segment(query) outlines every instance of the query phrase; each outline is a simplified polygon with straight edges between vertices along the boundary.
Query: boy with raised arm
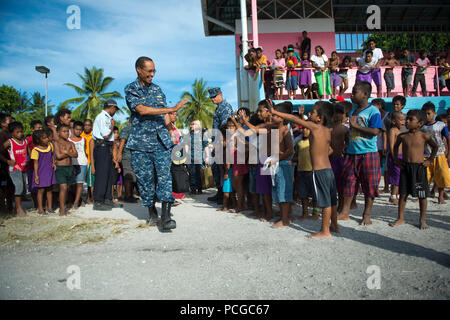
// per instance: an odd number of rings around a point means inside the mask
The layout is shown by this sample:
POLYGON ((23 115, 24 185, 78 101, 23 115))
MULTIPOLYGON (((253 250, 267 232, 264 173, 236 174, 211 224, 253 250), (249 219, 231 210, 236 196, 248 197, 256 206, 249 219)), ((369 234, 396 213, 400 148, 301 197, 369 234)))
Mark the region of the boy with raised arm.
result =
POLYGON ((327 125, 331 125, 331 120, 333 111, 333 107, 329 102, 319 101, 315 103, 308 122, 295 116, 278 111, 271 108, 271 113, 286 120, 309 129, 311 131, 310 138, 310 149, 313 172, 314 189, 318 207, 323 208, 322 217, 322 226, 320 232, 309 235, 310 238, 327 238, 331 237, 330 230, 334 232, 339 232, 337 221, 337 193, 335 180, 329 159, 330 146, 331 140, 331 132, 327 125), (331 220, 331 229, 330 226, 330 218, 331 220))
POLYGON ((398 218, 395 222, 390 224, 393 227, 404 224, 404 213, 408 194, 419 198, 420 214, 420 229, 427 229, 428 227, 425 220, 426 216, 427 198, 430 195, 427 176, 427 169, 433 161, 439 148, 429 134, 420 130, 426 121, 426 113, 422 110, 411 110, 407 113, 406 124, 408 132, 402 133, 398 136, 394 146, 394 160, 401 169, 400 174, 399 192, 400 196, 398 208, 398 218), (427 143, 432 149, 430 156, 424 160, 424 150, 427 143), (400 143, 402 146, 402 159, 398 158, 398 154, 400 143))

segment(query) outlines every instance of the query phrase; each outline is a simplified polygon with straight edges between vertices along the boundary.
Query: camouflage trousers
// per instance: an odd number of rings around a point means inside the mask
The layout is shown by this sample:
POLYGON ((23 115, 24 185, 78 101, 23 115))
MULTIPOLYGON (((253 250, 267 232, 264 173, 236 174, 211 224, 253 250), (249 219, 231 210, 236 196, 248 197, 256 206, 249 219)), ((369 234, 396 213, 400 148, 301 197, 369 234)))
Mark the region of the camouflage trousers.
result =
POLYGON ((138 186, 142 200, 142 205, 145 207, 152 207, 155 203, 155 192, 156 194, 156 198, 161 202, 169 202, 173 203, 174 199, 172 195, 172 190, 171 157, 171 150, 166 150, 162 148, 154 152, 146 152, 135 150, 131 150, 131 158, 130 160, 132 168, 136 176, 138 186))

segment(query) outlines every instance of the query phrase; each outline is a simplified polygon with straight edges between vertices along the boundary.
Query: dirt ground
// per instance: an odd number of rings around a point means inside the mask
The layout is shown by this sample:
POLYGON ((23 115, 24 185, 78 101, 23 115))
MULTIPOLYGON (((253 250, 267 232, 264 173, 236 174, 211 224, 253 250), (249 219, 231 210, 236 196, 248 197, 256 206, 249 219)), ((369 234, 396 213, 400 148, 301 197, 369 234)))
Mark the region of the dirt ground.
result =
MULTIPOLYGON (((4 219, 0 220, 0 299, 450 299, 450 204, 440 205, 433 199, 429 199, 427 220, 430 230, 419 230, 417 226, 419 217, 418 203, 408 202, 406 212, 406 224, 395 228, 388 226, 397 217, 397 207, 388 203, 387 193, 376 199, 373 210, 373 226, 359 226, 364 202, 362 196, 358 197, 358 209, 351 211, 351 220, 339 222, 341 232, 330 239, 310 239, 305 236, 320 229, 320 220, 295 221, 286 229, 272 229, 269 223, 263 223, 246 215, 220 212, 205 199, 215 191, 211 189, 203 194, 183 200, 183 204, 171 209, 178 227, 170 233, 163 233, 156 227, 149 227, 144 223, 148 212, 138 204, 125 204, 124 209, 115 209, 109 212, 95 212, 89 205, 66 217, 52 216, 42 217, 29 211, 29 217, 4 219)), ((301 207, 294 206, 294 216, 300 215, 301 207)))

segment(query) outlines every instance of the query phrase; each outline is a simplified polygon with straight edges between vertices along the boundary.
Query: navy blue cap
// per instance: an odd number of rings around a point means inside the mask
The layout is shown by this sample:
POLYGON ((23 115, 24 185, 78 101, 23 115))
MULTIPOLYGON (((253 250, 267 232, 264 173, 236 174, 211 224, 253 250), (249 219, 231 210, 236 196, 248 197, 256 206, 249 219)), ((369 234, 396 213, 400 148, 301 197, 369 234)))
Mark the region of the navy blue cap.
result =
POLYGON ((107 99, 109 100, 105 101, 104 106, 104 108, 109 108, 107 107, 116 106, 114 107, 118 108, 117 102, 113 99, 107 99))
POLYGON ((208 89, 209 97, 209 98, 213 98, 219 94, 221 93, 221 89, 218 87, 214 87, 216 88, 212 88, 208 89))

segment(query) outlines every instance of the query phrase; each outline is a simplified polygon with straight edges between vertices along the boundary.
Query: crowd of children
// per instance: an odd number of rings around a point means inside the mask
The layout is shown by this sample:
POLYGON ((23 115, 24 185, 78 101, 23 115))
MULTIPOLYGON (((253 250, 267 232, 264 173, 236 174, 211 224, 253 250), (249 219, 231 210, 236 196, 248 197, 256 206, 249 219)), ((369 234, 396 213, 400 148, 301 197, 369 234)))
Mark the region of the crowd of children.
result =
MULTIPOLYGON (((93 122, 88 119, 83 122, 71 120, 71 111, 67 109, 60 109, 56 115, 46 117, 43 124, 41 120, 34 120, 30 122, 31 135, 24 137, 24 125, 5 113, 0 113, 0 213, 11 213, 15 201, 15 210, 18 216, 27 216, 22 206, 22 200, 29 190, 34 205, 40 215, 47 215, 55 212, 54 208, 59 207, 59 215, 66 215, 82 206, 93 203, 93 189, 95 177, 95 165, 93 157, 94 142, 92 138, 93 122), (86 183, 87 189, 87 196, 83 200, 83 188, 86 183), (72 208, 67 210, 67 204, 72 208)), ((114 159, 114 167, 111 174, 116 182, 111 191, 114 197, 116 193, 118 199, 130 202, 137 202, 136 197, 132 196, 133 184, 128 186, 131 190, 126 190, 128 197, 122 197, 122 186, 124 182, 121 163, 122 155, 118 156, 119 130, 115 126, 114 131, 115 142, 113 147, 114 159)))
MULTIPOLYGON (((385 192, 391 192, 390 202, 398 206, 398 218, 391 226, 403 225, 406 199, 408 195, 418 198, 420 209, 420 228, 426 228, 426 199, 438 192, 438 203, 443 204, 447 197, 444 189, 450 187, 450 175, 448 163, 450 158, 450 136, 447 125, 450 120, 450 109, 444 114, 437 115, 435 106, 429 101, 419 110, 411 110, 405 115, 402 111, 406 104, 406 97, 400 96, 393 97, 393 112, 387 112, 384 99, 368 101, 372 91, 371 83, 361 80, 352 88, 351 101, 328 102, 319 100, 306 117, 303 106, 294 113, 292 103, 287 101, 274 105, 270 99, 259 101, 256 113, 252 114, 247 108, 240 108, 220 129, 223 136, 223 163, 221 167, 223 199, 222 211, 237 212, 252 210, 251 214, 266 222, 274 219, 272 204, 278 204, 280 219, 273 222, 273 228, 288 227, 293 220, 291 205, 298 200, 302 206, 302 219, 323 217, 321 230, 310 237, 317 238, 331 237, 331 232, 339 232, 338 220, 348 220, 350 210, 356 206, 356 195, 362 190, 365 203, 361 225, 371 225, 371 212, 375 197, 379 197, 379 182, 384 175, 385 192), (429 186, 433 180, 434 184, 431 192, 429 186)), ((93 158, 92 120, 71 121, 69 109, 62 109, 54 116, 46 117, 44 121, 35 120, 30 123, 32 134, 24 138, 24 126, 7 114, 0 113, 0 211, 11 211, 13 202, 18 216, 26 215, 21 203, 23 197, 29 190, 40 215, 54 213, 55 204, 53 200, 58 199, 59 215, 66 215, 87 203, 92 203, 92 192, 95 176, 95 162, 93 158), (87 197, 83 200, 83 189, 85 182, 88 188, 87 197)), ((111 192, 126 201, 137 202, 133 192, 135 180, 130 177, 127 150, 124 146, 129 134, 130 126, 128 122, 119 134, 118 128, 114 128, 113 165, 114 186, 111 192), (121 186, 125 184, 125 199, 121 186)), ((191 158, 189 170, 191 194, 203 193, 200 172, 203 163, 209 163, 210 146, 204 136, 200 121, 196 120, 191 123, 189 141, 185 149, 191 158)), ((339 60, 334 54, 332 66, 337 67, 339 60)), ((366 51, 366 62, 370 63, 371 53, 366 51)), ((332 68, 333 79, 340 73, 332 68)), ((289 57, 296 61, 290 52, 289 57)))
POLYGON ((291 44, 281 50, 277 49, 273 60, 269 62, 263 52, 262 47, 250 48, 245 58, 249 64, 245 67, 253 77, 257 71, 261 71, 262 80, 265 85, 266 97, 272 97, 276 100, 282 100, 282 92, 284 87, 287 92, 287 99, 296 99, 298 87, 301 89, 301 99, 308 99, 322 98, 325 94, 334 98, 338 95, 342 96, 349 87, 348 80, 348 69, 357 69, 355 83, 362 81, 373 82, 377 88, 377 96, 382 97, 381 71, 380 67, 384 68, 384 79, 388 98, 396 85, 393 71, 395 67, 401 67, 401 82, 403 90, 403 96, 414 96, 420 84, 423 97, 428 95, 425 78, 430 66, 439 66, 434 79, 435 94, 438 95, 438 81, 440 93, 446 88, 450 91, 450 80, 449 75, 450 69, 445 56, 437 56, 430 61, 427 51, 421 50, 417 59, 409 50, 405 49, 398 53, 389 50, 386 58, 380 48, 376 48, 375 41, 368 39, 369 48, 363 52, 362 56, 357 58, 352 63, 352 58, 347 55, 341 61, 337 52, 333 51, 329 58, 320 44, 314 48, 315 54, 310 57, 310 50, 301 51, 301 56, 295 51, 295 47, 291 44), (312 73, 314 74, 315 82, 313 82, 312 73))
POLYGON ((421 211, 419 228, 428 228, 425 219, 427 197, 434 196, 434 192, 430 192, 429 185, 434 181, 438 194, 438 203, 445 203, 446 196, 445 189, 450 187, 449 159, 450 139, 446 123, 450 115, 450 109, 436 119, 436 107, 430 102, 424 104, 421 110, 411 110, 405 115, 402 111, 406 104, 406 97, 396 96, 393 100, 393 112, 387 112, 383 99, 368 100, 372 90, 370 82, 362 81, 353 86, 351 102, 345 101, 332 104, 325 101, 317 101, 306 120, 302 109, 294 113, 292 103, 287 101, 274 105, 271 100, 260 101, 256 113, 251 115, 246 108, 241 108, 221 128, 223 139, 223 164, 222 168, 224 200, 219 210, 233 212, 252 210, 251 216, 257 216, 262 221, 273 220, 272 204, 278 204, 280 219, 271 222, 273 228, 285 228, 293 221, 291 205, 298 199, 302 207, 301 219, 322 217, 322 226, 320 232, 310 235, 314 238, 330 238, 332 231, 339 232, 338 220, 348 220, 350 211, 356 205, 355 198, 359 191, 363 193, 365 202, 361 224, 372 225, 371 213, 375 198, 381 194, 379 188, 381 176, 385 176, 385 192, 391 192, 390 202, 398 206, 398 219, 390 225, 396 226, 404 223, 405 202, 408 195, 418 199, 421 211), (245 162, 237 161, 239 143, 246 145, 241 154, 245 162), (262 146, 277 144, 277 154, 268 147, 262 154, 262 146), (258 156, 256 162, 250 160, 255 151, 258 156), (278 129, 277 142, 271 133, 278 129), (257 137, 259 142, 252 141, 252 137, 257 137), (227 151, 233 155, 226 157, 227 151))

